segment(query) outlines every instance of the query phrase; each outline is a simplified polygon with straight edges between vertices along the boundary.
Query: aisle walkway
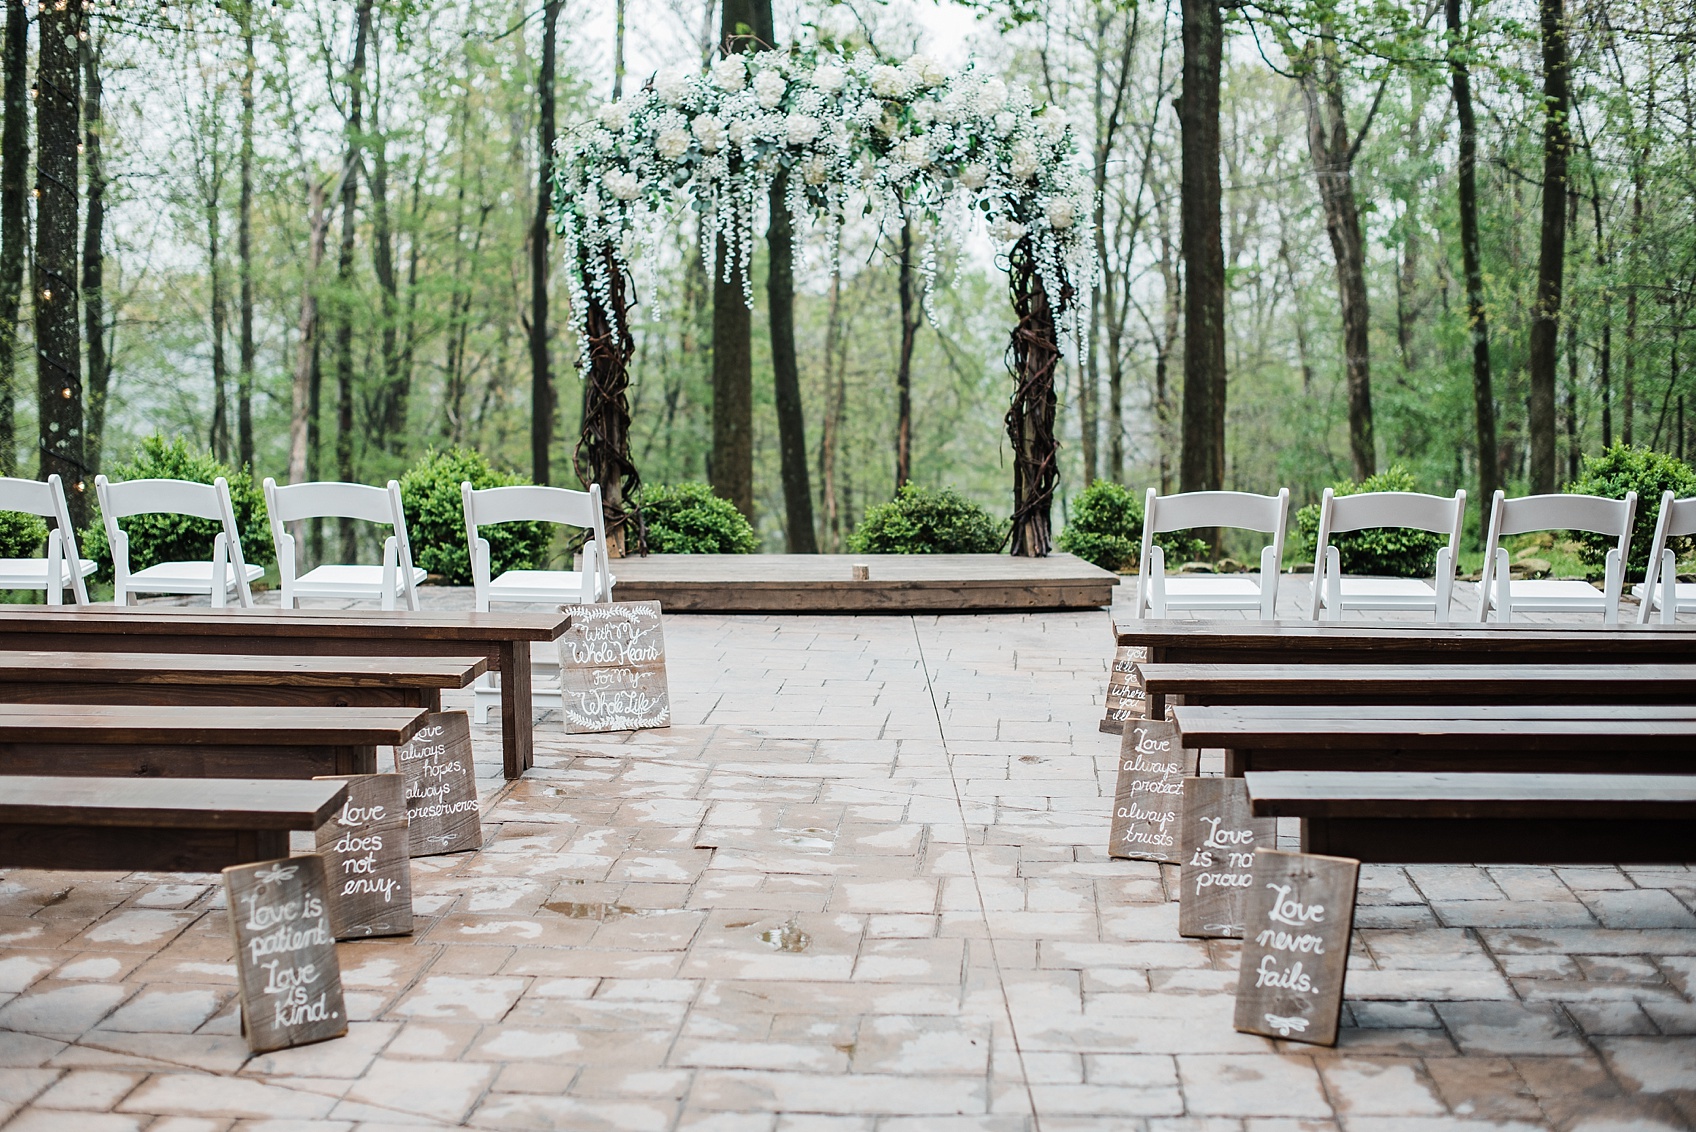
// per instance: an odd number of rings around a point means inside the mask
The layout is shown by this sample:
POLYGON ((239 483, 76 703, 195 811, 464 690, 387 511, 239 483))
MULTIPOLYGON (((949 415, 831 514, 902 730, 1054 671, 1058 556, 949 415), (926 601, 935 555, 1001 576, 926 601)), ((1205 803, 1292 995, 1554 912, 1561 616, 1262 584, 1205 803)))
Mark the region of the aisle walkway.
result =
POLYGON ((248 1060, 237 1030, 225 916, 210 878, 12 872, 0 880, 0 1116, 6 1132, 377 1129, 463 1123, 487 1129, 1019 1130, 1130 1129, 1253 1132, 1451 1128, 1690 1129, 1696 1113, 1696 875, 1687 869, 1367 867, 1341 1047, 1331 1051, 1237 1035, 1230 1027, 1236 944, 1182 940, 1159 867, 1104 858, 1116 740, 1096 731, 1111 644, 1106 613, 942 618, 670 617, 666 627, 676 723, 670 730, 582 740, 539 726, 537 769, 510 787, 499 780, 497 734, 481 729, 477 749, 491 822, 484 851, 417 861, 417 936, 341 946, 355 1024, 348 1039, 248 1060))

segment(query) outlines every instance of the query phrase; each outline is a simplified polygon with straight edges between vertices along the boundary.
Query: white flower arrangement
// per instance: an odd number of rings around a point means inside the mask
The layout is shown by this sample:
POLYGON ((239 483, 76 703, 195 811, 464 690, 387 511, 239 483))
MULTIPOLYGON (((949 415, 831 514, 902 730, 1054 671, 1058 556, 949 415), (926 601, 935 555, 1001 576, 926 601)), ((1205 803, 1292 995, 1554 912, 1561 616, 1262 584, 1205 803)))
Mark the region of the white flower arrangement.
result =
MULTIPOLYGON (((1095 271, 1093 227, 1079 220, 1091 214, 1092 190, 1063 114, 1035 102, 1028 88, 981 76, 971 67, 953 74, 921 54, 894 65, 864 52, 850 59, 825 52, 773 52, 727 57, 701 73, 664 72, 642 91, 596 109, 593 120, 569 135, 556 161, 554 203, 572 309, 587 366, 586 322, 591 299, 616 321, 625 315, 611 310, 613 272, 627 274, 642 246, 653 246, 656 221, 690 205, 702 217, 702 250, 716 276, 739 277, 748 300, 756 219, 781 171, 793 169, 782 198, 796 224, 822 218, 833 235, 850 211, 851 201, 869 195, 873 212, 888 219, 907 214, 945 240, 970 210, 984 214, 994 239, 1005 245, 1028 237, 1040 279, 1057 296, 1065 282, 1087 291, 1095 271)), ((934 271, 936 238, 922 247, 927 284, 934 271)))

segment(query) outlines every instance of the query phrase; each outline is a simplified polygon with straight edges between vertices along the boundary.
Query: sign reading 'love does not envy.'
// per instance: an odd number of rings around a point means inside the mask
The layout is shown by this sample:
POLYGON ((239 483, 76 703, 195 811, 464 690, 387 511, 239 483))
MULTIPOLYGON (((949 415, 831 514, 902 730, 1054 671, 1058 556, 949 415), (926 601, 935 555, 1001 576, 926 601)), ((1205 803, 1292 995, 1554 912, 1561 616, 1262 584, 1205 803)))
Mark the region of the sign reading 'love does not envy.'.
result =
POLYGON ((337 777, 348 784, 348 794, 339 812, 316 831, 316 843, 328 880, 332 927, 337 939, 411 934, 413 926, 406 776, 394 773, 337 777))
POLYGON ((1179 860, 1178 830, 1185 777, 1196 774, 1198 752, 1184 749, 1173 722, 1138 719, 1127 722, 1123 733, 1110 837, 1109 857, 1174 862, 1179 860))

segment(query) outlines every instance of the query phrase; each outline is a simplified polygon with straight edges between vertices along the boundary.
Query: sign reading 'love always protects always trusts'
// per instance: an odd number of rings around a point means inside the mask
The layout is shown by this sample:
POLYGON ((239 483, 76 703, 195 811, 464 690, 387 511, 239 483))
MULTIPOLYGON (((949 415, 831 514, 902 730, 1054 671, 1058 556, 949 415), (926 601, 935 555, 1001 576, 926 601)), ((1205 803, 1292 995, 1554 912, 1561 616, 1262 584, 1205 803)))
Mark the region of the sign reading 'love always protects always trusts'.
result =
POLYGON ((1110 837, 1109 856, 1176 863, 1179 859, 1178 832, 1184 777, 1196 774, 1198 753, 1183 748, 1175 723, 1135 718, 1127 722, 1123 733, 1110 837))

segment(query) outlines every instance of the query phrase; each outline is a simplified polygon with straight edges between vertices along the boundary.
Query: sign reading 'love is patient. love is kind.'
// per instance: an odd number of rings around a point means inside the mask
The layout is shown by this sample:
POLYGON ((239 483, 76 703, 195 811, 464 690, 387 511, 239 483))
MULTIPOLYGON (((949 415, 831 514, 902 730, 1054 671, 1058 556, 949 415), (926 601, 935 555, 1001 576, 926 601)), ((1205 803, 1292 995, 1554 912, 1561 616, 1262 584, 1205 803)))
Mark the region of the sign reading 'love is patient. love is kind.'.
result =
POLYGON ((251 1051, 257 1053, 311 1043, 346 1034, 348 1025, 330 916, 324 861, 314 854, 232 867, 222 870, 235 952, 243 1030, 251 1051))

